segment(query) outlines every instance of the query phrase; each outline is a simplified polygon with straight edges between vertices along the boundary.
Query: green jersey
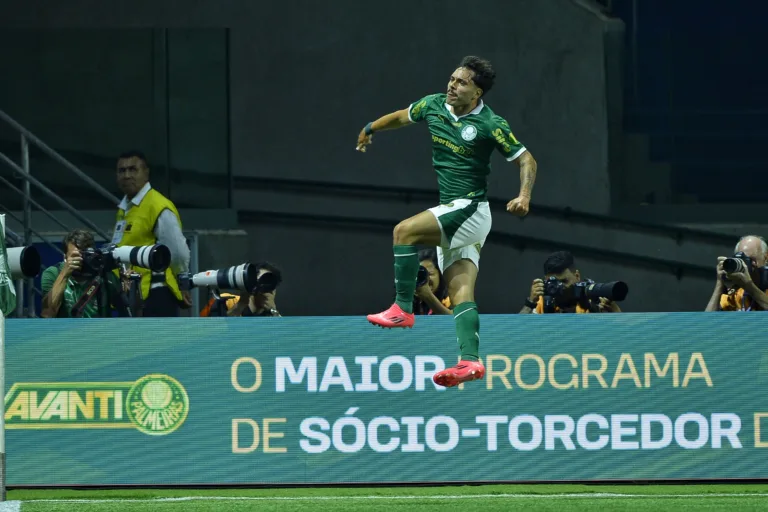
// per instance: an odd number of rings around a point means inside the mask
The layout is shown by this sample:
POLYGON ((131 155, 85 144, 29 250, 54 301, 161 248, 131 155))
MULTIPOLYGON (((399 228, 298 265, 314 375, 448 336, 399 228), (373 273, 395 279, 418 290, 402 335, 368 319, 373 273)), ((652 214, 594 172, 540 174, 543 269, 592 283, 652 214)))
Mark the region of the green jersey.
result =
POLYGON ((487 192, 487 178, 490 173, 490 160, 493 150, 497 149, 508 161, 512 161, 525 151, 525 147, 513 135, 507 122, 495 113, 480 100, 476 108, 467 114, 458 117, 453 114, 446 102, 446 94, 432 94, 412 104, 408 110, 409 119, 413 122, 427 121, 433 145, 433 167, 437 173, 441 204, 445 204, 459 198, 485 200, 487 192))

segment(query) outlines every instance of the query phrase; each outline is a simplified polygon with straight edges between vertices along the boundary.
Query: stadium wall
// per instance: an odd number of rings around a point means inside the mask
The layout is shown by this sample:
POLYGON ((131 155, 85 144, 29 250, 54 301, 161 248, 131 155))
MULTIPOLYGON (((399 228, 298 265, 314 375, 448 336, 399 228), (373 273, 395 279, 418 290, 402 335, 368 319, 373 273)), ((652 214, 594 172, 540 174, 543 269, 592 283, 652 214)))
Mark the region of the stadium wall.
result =
MULTIPOLYGON (((516 134, 538 158, 541 170, 536 189, 536 201, 607 214, 610 204, 606 96, 604 19, 570 0, 493 1, 476 10, 457 0, 442 2, 399 0, 377 5, 377 16, 369 16, 369 5, 350 3, 331 4, 300 0, 265 4, 239 0, 207 4, 187 1, 133 2, 123 8, 81 0, 41 8, 27 1, 2 20, 5 26, 35 30, 3 31, 1 65, 14 71, 15 80, 0 84, 0 104, 56 148, 84 151, 111 157, 124 146, 144 147, 158 168, 157 181, 197 207, 220 206, 223 198, 208 182, 196 191, 180 177, 161 176, 161 166, 195 170, 224 177, 229 165, 235 175, 303 179, 321 178, 339 182, 434 187, 427 136, 422 128, 380 136, 367 156, 356 153, 353 145, 360 127, 374 117, 405 106, 426 94, 443 91, 449 74, 463 54, 479 54, 493 60, 498 72, 497 84, 487 99, 494 110, 508 119, 516 134), (168 32, 138 28, 171 26, 168 32)), ((493 190, 509 194, 518 191, 518 171, 498 158, 491 182, 493 190)))

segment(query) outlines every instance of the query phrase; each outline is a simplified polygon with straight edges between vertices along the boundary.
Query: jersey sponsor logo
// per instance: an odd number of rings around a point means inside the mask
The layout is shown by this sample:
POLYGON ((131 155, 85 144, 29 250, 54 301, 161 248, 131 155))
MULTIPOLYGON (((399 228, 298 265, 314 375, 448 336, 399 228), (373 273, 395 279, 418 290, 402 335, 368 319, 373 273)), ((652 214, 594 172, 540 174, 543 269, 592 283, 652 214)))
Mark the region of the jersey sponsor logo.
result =
POLYGON ((492 132, 493 135, 496 140, 503 148, 504 152, 509 153, 511 152, 511 146, 507 141, 505 136, 501 128, 498 128, 492 132))
POLYGON ((411 114, 412 118, 418 115, 424 106, 426 106, 426 100, 422 100, 422 101, 412 107, 411 114))
POLYGON ((474 150, 470 148, 464 146, 460 146, 456 144, 451 141, 444 139, 435 135, 432 135, 432 140, 433 142, 444 146, 450 149, 455 153, 465 156, 470 156, 474 155, 474 150))
POLYGON ((511 128, 506 120, 501 120, 500 124, 503 128, 509 132, 509 137, 511 141, 512 141, 514 145, 520 145, 519 141, 515 138, 514 134, 511 132, 511 128))
POLYGON ((461 131, 461 136, 463 140, 467 141, 471 141, 475 139, 477 135, 477 128, 472 125, 466 125, 461 131))

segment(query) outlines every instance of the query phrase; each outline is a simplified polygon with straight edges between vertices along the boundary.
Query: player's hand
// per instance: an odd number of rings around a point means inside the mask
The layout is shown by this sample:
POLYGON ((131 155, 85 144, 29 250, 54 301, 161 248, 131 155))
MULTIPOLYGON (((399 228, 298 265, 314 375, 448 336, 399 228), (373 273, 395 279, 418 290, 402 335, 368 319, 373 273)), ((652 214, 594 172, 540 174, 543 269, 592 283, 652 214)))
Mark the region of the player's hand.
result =
POLYGON ((187 290, 183 290, 181 293, 182 297, 182 307, 185 309, 190 308, 192 305, 192 299, 191 292, 187 290))
POLYGON ((530 294, 529 299, 532 302, 538 302, 538 300, 544 293, 544 283, 542 279, 535 279, 532 285, 530 294))
POLYGON ((511 214, 522 217, 528 214, 529 210, 530 202, 530 198, 522 195, 508 202, 506 209, 511 214))
POLYGON ((78 250, 74 250, 70 255, 70 256, 66 258, 64 267, 63 267, 62 271, 65 275, 67 277, 71 276, 73 272, 82 269, 82 259, 81 255, 78 250))
POLYGON ((373 134, 366 135, 364 127, 360 132, 357 143, 356 150, 362 152, 366 152, 366 146, 372 144, 372 140, 373 134))

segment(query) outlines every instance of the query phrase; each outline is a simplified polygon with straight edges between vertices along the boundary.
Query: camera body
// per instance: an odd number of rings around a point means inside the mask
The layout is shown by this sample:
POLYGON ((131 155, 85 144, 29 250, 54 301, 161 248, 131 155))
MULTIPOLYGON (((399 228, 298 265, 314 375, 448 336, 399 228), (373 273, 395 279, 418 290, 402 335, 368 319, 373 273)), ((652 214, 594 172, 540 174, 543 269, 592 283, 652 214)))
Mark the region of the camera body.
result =
POLYGON ((74 277, 92 278, 105 272, 113 270, 116 266, 114 260, 111 256, 111 252, 103 248, 94 248, 92 247, 81 251, 82 263, 81 269, 73 272, 74 277))
POLYGON ((578 282, 570 287, 555 277, 552 276, 544 280, 544 313, 553 313, 556 307, 570 307, 581 304, 588 308, 593 300, 598 300, 602 297, 612 301, 623 301, 628 293, 628 285, 621 281, 617 281, 605 283, 599 283, 589 280, 578 282))
POLYGON ((566 285, 555 277, 551 275, 551 277, 544 279, 544 297, 551 297, 555 298, 562 297, 566 289, 566 285))
MULTIPOLYGON (((751 277, 760 290, 768 290, 768 265, 760 267, 755 267, 757 262, 742 252, 736 252, 732 257, 726 258, 723 262, 723 268, 727 274, 740 273, 746 273, 751 277)), ((725 276, 721 279, 729 286, 731 284, 725 276)))
POLYGON ((726 258, 723 262, 723 268, 728 274, 737 273, 745 273, 749 274, 752 272, 754 261, 743 252, 737 252, 731 258, 726 258))

